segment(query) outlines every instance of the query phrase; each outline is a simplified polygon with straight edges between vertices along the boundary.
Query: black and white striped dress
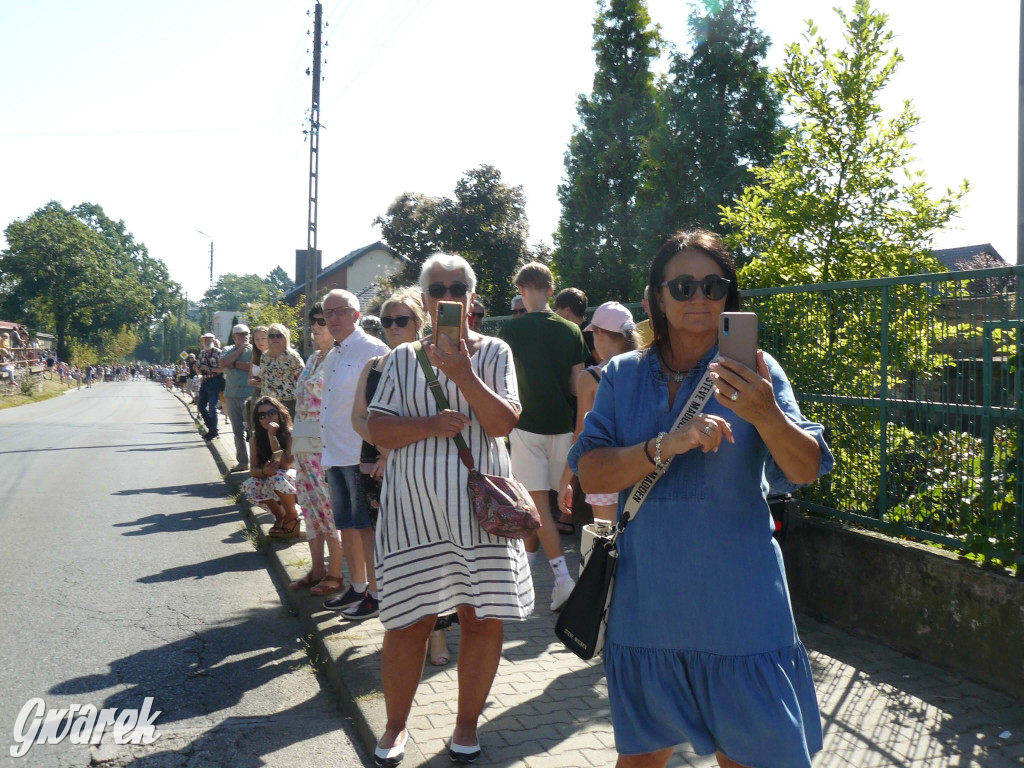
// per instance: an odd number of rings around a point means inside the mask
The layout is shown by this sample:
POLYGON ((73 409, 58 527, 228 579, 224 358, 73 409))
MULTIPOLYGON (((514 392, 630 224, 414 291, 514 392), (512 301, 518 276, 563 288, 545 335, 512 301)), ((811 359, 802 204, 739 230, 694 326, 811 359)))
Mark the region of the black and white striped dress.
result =
MULTIPOLYGON (((532 612, 534 603, 532 579, 522 542, 495 537, 483 531, 473 515, 467 484, 468 471, 459 459, 455 441, 443 438, 429 438, 390 452, 385 472, 376 535, 376 572, 380 593, 380 619, 387 629, 400 629, 428 616, 450 613, 459 605, 473 606, 478 617, 522 621, 532 612)), ((401 417, 427 417, 440 412, 411 345, 403 344, 391 352, 369 409, 401 417)), ((511 470, 505 442, 486 435, 458 388, 439 370, 434 370, 451 407, 472 419, 462 433, 473 454, 477 469, 488 474, 508 476, 511 470)), ((517 382, 510 347, 500 339, 485 336, 471 362, 475 373, 489 388, 519 409, 517 382)))

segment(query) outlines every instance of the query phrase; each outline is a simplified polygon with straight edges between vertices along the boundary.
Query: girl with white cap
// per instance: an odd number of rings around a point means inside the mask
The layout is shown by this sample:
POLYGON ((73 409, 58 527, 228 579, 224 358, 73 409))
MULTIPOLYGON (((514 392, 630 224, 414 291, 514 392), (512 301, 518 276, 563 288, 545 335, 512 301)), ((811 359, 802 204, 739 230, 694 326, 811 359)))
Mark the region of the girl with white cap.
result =
MULTIPOLYGON (((630 310, 619 302, 609 301, 601 305, 596 309, 589 325, 582 330, 593 332, 595 354, 601 361, 599 365, 589 367, 580 373, 576 382, 577 402, 577 422, 573 437, 573 443, 582 431, 586 414, 592 409, 603 368, 612 357, 637 349, 639 345, 639 336, 630 310)), ((595 519, 615 521, 618 494, 588 494, 584 498, 591 505, 595 519)), ((571 481, 573 473, 566 464, 560 483, 559 504, 563 512, 571 515, 573 500, 571 481)))

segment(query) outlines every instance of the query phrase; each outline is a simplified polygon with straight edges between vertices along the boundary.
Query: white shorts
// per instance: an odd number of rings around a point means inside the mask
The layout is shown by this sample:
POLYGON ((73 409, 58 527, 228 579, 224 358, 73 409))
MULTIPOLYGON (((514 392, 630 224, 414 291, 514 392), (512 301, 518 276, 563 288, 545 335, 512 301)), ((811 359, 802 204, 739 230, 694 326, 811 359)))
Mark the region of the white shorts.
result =
POLYGON ((513 429, 510 438, 512 472, 516 479, 525 486, 528 491, 537 492, 552 490, 557 490, 572 442, 572 433, 548 435, 513 429))

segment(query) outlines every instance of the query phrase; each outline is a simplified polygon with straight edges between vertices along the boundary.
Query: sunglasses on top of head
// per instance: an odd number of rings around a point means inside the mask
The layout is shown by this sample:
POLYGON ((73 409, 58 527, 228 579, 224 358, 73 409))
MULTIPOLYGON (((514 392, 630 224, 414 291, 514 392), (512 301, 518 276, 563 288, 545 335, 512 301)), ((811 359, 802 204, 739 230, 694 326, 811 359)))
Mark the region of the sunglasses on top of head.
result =
POLYGON ((400 328, 405 328, 413 318, 410 316, 400 316, 396 317, 382 317, 380 321, 382 328, 389 329, 394 325, 400 328))
POLYGON ((446 294, 451 297, 457 299, 463 298, 469 290, 468 285, 460 282, 455 282, 448 286, 441 283, 433 283, 428 286, 428 293, 432 298, 439 299, 445 297, 446 294))
POLYGON ((683 274, 671 280, 660 283, 662 287, 668 287, 670 295, 677 301, 684 302, 694 298, 699 287, 707 299, 717 301, 725 298, 728 294, 731 281, 723 277, 715 275, 710 275, 699 281, 692 276, 683 274))

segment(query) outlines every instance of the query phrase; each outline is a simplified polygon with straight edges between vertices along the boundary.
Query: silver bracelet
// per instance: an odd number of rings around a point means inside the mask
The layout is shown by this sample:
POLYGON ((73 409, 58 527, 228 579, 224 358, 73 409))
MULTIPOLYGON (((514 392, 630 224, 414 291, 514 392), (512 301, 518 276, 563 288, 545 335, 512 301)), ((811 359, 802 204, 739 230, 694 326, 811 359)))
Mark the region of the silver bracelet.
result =
POLYGON ((655 466, 660 470, 667 464, 662 460, 661 449, 663 439, 666 435, 666 432, 660 432, 655 439, 655 466))

